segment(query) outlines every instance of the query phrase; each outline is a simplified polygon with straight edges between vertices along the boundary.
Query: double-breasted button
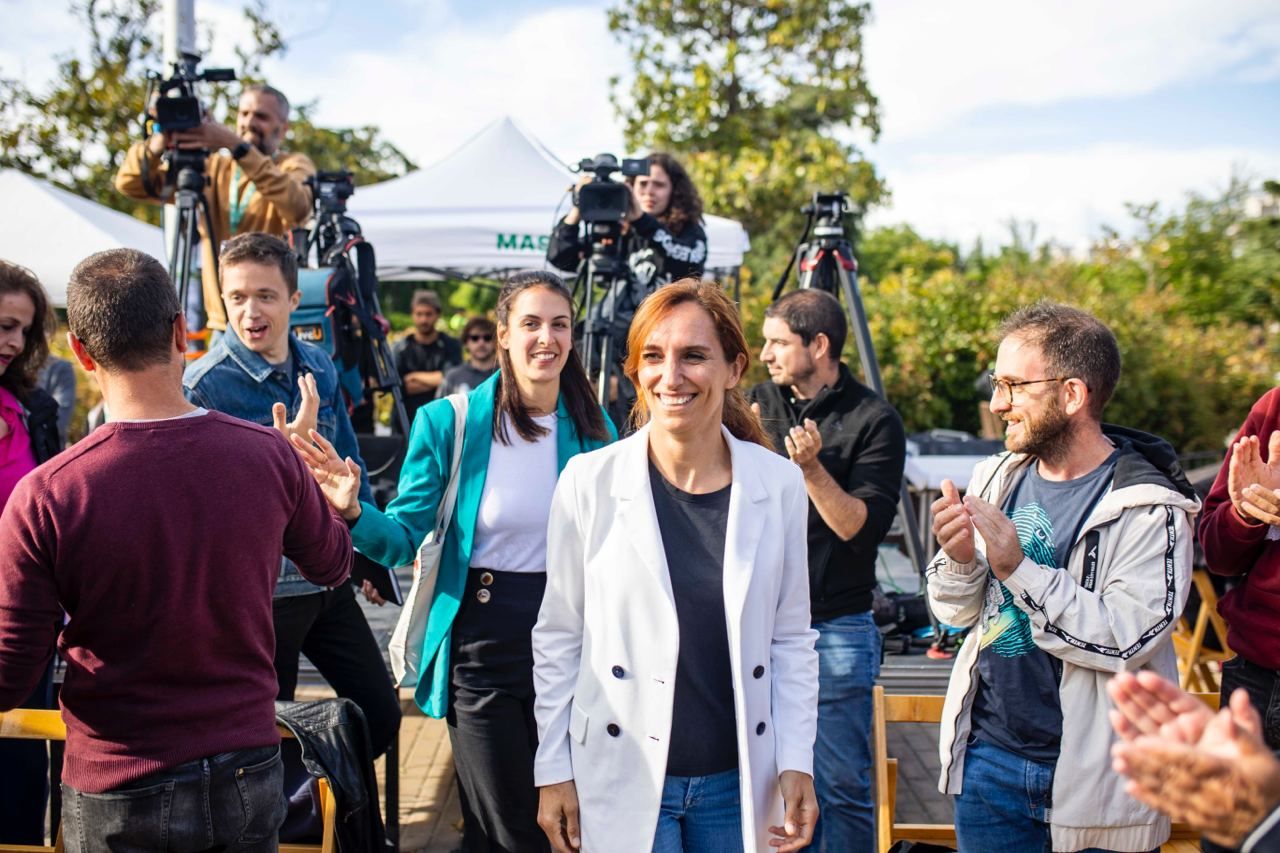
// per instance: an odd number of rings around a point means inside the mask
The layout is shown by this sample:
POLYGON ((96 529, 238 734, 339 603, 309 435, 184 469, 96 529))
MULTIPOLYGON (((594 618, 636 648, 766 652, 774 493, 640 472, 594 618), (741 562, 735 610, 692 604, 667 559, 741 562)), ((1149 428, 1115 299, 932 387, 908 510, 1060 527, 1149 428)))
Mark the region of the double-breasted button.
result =
POLYGON ((625 671, 623 667, 619 665, 614 665, 611 670, 612 674, 615 678, 621 679, 626 675, 625 671))
POLYGON ((757 665, 753 670, 752 674, 754 678, 758 679, 762 678, 765 672, 765 669, 763 665, 757 665))
POLYGON ((476 599, 482 604, 487 604, 491 599, 491 593, 489 589, 485 588, 482 588, 476 591, 476 599))
POLYGON ((761 722, 756 726, 756 731, 757 735, 763 735, 767 728, 765 722, 761 722))
POLYGON ((614 723, 609 723, 606 728, 608 734, 613 737, 618 737, 621 733, 620 727, 614 723))
POLYGON ((488 571, 484 571, 480 577, 480 583, 484 586, 489 586, 493 584, 494 580, 494 575, 488 571))

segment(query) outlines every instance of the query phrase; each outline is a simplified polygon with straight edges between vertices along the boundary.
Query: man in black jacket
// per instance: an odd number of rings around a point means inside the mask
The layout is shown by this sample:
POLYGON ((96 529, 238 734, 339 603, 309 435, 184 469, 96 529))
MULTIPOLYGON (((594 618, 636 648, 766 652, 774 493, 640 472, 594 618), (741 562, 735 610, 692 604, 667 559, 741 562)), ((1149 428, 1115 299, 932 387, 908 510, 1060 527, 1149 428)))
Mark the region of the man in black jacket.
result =
POLYGON ((876 849, 871 783, 871 696, 880 665, 881 639, 871 615, 877 549, 893 522, 905 461, 905 437, 900 417, 890 404, 853 378, 839 357, 848 331, 844 312, 837 300, 825 291, 806 289, 789 293, 766 310, 763 330, 765 341, 761 356, 773 380, 754 387, 749 393, 779 453, 786 453, 803 471, 810 502, 808 532, 812 626, 819 631, 820 688, 818 730, 814 753, 815 782, 822 818, 814 834, 815 851, 870 851, 876 849))

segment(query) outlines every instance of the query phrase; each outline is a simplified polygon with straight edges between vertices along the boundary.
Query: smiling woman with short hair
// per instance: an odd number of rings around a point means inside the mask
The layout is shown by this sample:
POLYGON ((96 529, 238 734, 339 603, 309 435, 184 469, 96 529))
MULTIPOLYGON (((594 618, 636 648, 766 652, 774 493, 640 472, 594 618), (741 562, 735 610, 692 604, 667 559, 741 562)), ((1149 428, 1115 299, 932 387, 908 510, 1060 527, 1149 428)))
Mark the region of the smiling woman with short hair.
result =
POLYGON ((547 586, 533 638, 539 743, 534 775, 541 790, 539 821, 556 851, 607 850, 617 853, 737 853, 769 850, 771 838, 784 852, 808 845, 818 815, 811 773, 819 671, 809 616, 806 540, 807 497, 799 469, 770 450, 768 439, 738 386, 749 356, 735 307, 718 286, 686 279, 659 290, 643 301, 630 328, 625 369, 639 396, 632 418, 639 431, 620 443, 571 461, 556 488, 548 531, 547 586))

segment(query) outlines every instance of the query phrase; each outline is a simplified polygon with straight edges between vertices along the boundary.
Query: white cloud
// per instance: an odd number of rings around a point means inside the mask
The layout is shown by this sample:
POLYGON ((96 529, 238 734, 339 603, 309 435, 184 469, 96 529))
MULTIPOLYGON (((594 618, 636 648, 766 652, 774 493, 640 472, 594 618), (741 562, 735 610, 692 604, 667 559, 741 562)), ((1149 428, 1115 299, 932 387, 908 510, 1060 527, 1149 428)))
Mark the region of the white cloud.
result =
POLYGON ((1252 150, 1227 146, 1184 150, 1120 144, 1103 144, 1059 154, 1028 152, 988 156, 941 155, 913 158, 908 166, 887 175, 893 191, 892 207, 873 211, 868 217, 868 227, 906 222, 925 236, 959 242, 966 250, 978 236, 989 246, 1009 241, 1008 221, 1034 222, 1039 240, 1053 240, 1079 250, 1100 235, 1103 224, 1125 231, 1131 222, 1124 204, 1159 202, 1165 207, 1183 205, 1187 192, 1213 194, 1227 187, 1233 171, 1242 176, 1280 176, 1280 154, 1274 150, 1252 150))
POLYGON ((956 120, 988 106, 1046 104, 1074 98, 1123 97, 1148 93, 1164 86, 1223 73, 1257 81, 1280 77, 1280 7, 1271 0, 1232 0, 1210 4, 1197 0, 1037 0, 974 0, 963 4, 932 0, 887 0, 873 4, 874 21, 865 34, 865 61, 872 89, 883 101, 884 140, 916 137, 940 131, 956 120))
POLYGON ((565 7, 537 11, 511 22, 506 29, 484 20, 465 22, 442 12, 438 2, 419 4, 420 26, 383 44, 353 46, 322 68, 305 68, 286 59, 268 66, 268 77, 297 101, 320 97, 317 120, 330 125, 378 125, 385 135, 423 166, 441 158, 496 117, 511 115, 567 162, 603 150, 621 152, 621 132, 608 99, 608 76, 625 71, 625 55, 607 32, 603 13, 597 8, 565 7))

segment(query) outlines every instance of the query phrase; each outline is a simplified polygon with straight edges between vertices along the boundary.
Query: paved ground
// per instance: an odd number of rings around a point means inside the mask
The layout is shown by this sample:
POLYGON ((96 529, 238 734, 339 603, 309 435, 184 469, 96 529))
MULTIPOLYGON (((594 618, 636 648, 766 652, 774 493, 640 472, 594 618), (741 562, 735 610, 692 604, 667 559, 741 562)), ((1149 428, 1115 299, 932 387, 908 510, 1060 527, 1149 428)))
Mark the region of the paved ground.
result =
MULTIPOLYGON (((407 853, 449 853, 460 844, 460 811, 453 776, 452 756, 444 722, 428 718, 414 705, 410 690, 400 691, 404 715, 400 735, 400 815, 401 849, 407 853)), ((936 790, 939 767, 936 724, 893 724, 888 731, 889 754, 899 759, 898 818, 901 822, 946 823, 952 822, 952 804, 936 790)), ((939 693, 944 691, 951 661, 935 661, 918 652, 908 655, 887 655, 880 679, 891 693, 939 693)), ((361 602, 379 645, 384 649, 401 610, 395 606, 377 607, 361 602)), ((300 679, 309 686, 299 690, 299 698, 317 698, 331 694, 305 662, 300 679)), ((384 785, 385 772, 381 760, 377 769, 380 787, 384 785)), ((407 595, 410 579, 407 570, 402 577, 402 586, 407 595)))

